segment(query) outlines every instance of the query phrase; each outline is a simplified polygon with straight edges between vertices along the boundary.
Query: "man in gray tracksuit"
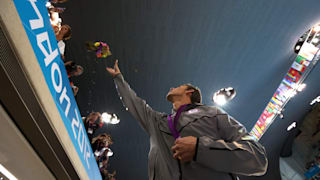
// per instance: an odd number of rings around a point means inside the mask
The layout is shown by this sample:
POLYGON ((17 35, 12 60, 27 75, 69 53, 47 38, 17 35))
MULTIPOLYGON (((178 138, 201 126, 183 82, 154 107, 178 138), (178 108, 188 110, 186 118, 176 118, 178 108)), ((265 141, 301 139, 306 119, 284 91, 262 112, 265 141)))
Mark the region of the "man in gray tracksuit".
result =
POLYGON ((107 71, 113 76, 119 95, 127 109, 134 117, 148 134, 150 138, 150 147, 148 167, 149 180, 230 180, 235 179, 236 175, 258 176, 262 175, 266 172, 268 164, 264 147, 262 145, 250 138, 245 128, 238 122, 218 107, 211 107, 200 104, 201 100, 200 90, 188 84, 173 88, 168 93, 167 98, 173 105, 172 115, 162 113, 155 111, 143 100, 137 96, 124 79, 118 67, 118 62, 117 60, 113 68, 107 67, 107 71))

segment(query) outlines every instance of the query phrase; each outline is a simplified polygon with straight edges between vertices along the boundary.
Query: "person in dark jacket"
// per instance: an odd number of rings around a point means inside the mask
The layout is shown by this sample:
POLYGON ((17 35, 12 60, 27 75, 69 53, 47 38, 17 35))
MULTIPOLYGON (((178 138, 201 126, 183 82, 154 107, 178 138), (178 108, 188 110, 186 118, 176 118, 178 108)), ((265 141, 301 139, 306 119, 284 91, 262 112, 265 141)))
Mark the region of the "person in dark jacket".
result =
POLYGON ((199 89, 189 84, 179 86, 170 90, 167 96, 167 100, 172 103, 173 107, 172 114, 161 113, 154 110, 132 90, 124 79, 118 66, 118 61, 116 61, 113 69, 108 67, 105 69, 113 76, 116 88, 123 102, 127 109, 140 124, 150 137, 149 168, 148 172, 150 180, 193 180, 197 179, 206 180, 229 180, 234 179, 234 175, 259 176, 265 174, 268 163, 265 150, 263 146, 252 138, 241 124, 221 109, 217 107, 206 106, 201 104, 201 94, 199 89))

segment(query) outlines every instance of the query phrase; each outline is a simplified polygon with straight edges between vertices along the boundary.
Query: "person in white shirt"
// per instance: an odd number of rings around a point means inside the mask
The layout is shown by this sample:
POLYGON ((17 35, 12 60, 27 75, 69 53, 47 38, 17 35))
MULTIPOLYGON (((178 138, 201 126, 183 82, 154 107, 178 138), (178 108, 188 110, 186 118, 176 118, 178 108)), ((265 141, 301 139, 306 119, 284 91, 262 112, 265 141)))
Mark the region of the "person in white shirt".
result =
POLYGON ((71 31, 71 27, 69 25, 65 24, 66 25, 62 25, 60 29, 56 35, 56 39, 58 42, 59 52, 60 50, 61 55, 64 55, 65 48, 65 44, 64 41, 70 39, 72 34, 71 31))

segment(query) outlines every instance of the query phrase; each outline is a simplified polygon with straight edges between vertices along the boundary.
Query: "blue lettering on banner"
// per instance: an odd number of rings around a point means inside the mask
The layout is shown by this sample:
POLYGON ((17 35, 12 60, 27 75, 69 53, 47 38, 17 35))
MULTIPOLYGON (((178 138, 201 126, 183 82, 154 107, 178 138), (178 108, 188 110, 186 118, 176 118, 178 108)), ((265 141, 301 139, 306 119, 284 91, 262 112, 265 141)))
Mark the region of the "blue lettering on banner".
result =
POLYGON ((62 61, 53 30, 51 26, 47 10, 45 6, 47 1, 43 0, 14 0, 16 8, 33 49, 44 76, 49 89, 61 117, 80 159, 90 179, 94 180, 98 180, 102 179, 91 148, 81 117, 70 86, 68 77, 64 66, 64 62, 62 61))

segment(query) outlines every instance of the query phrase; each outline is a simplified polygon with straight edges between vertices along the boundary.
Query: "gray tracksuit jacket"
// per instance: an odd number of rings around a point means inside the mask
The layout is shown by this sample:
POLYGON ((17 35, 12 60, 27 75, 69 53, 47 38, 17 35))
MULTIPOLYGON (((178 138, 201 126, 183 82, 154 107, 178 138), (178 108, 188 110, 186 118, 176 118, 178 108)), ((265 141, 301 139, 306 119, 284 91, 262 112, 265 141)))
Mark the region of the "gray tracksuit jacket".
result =
POLYGON ((177 124, 177 129, 180 133, 180 137, 193 136, 198 138, 196 156, 192 162, 182 163, 173 158, 173 154, 171 148, 174 144, 175 140, 170 131, 167 120, 168 114, 162 113, 155 111, 131 89, 120 73, 114 79, 118 93, 128 111, 138 120, 140 124, 150 137, 150 149, 148 161, 148 166, 149 180, 193 180, 197 179, 202 180, 232 180, 232 174, 252 176, 257 176, 262 175, 266 172, 268 164, 264 147, 257 142, 251 139, 246 130, 242 125, 222 110, 216 107, 203 106, 198 106, 182 113, 177 124))

